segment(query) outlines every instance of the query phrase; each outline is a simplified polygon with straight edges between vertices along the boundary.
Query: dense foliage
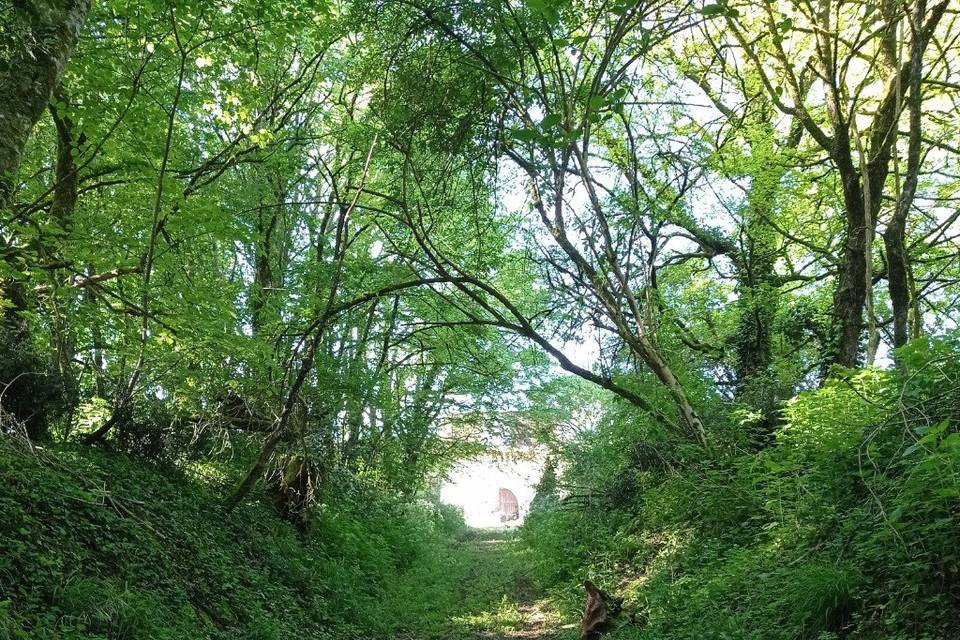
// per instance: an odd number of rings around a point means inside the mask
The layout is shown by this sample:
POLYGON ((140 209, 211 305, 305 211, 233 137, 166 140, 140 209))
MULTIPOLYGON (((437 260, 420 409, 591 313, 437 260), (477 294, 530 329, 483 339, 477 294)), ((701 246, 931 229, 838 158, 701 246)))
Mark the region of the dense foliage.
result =
MULTIPOLYGON (((947 0, 462 0, 309 0, 293 3, 252 0, 18 0, 0 2, 0 413, 5 475, 0 618, 8 635, 114 637, 253 634, 316 632, 396 633, 412 623, 376 592, 394 572, 437 584, 427 549, 443 547, 430 515, 439 479, 459 460, 505 442, 540 447, 551 459, 526 533, 534 573, 563 597, 588 572, 626 592, 636 623, 618 632, 649 637, 951 637, 956 634, 956 320, 960 297, 960 123, 960 12, 947 0), (168 630, 119 621, 158 608, 176 622, 168 630), (179 552, 197 575, 178 583, 179 552), (250 565, 246 551, 257 538, 265 553, 250 565), (143 556, 130 553, 137 539, 151 540, 143 556), (170 528, 150 519, 169 510, 170 528)), ((438 591, 435 610, 413 608, 426 619, 451 610, 438 591)))
POLYGON ((802 394, 789 403, 774 444, 758 454, 732 450, 709 460, 691 458, 692 450, 661 445, 643 446, 643 426, 614 417, 593 432, 569 442, 564 452, 566 493, 547 487, 523 531, 539 553, 531 568, 542 583, 563 586, 559 594, 572 607, 580 606, 578 584, 585 572, 620 589, 640 626, 621 628, 616 638, 954 638, 960 631, 954 611, 960 606, 960 522, 956 502, 960 491, 960 436, 954 428, 960 415, 960 343, 956 339, 914 343, 899 353, 910 373, 864 371, 832 380, 821 389, 802 394))
MULTIPOLYGON (((0 637, 42 639, 95 638, 127 639, 244 638, 263 640, 287 637, 335 638, 395 635, 417 628, 429 636, 447 629, 449 612, 464 610, 455 591, 468 568, 447 549, 452 535, 462 533, 462 519, 456 511, 424 503, 404 504, 356 483, 339 491, 312 525, 308 539, 263 507, 250 506, 228 515, 219 507, 211 469, 201 466, 177 471, 131 461, 128 457, 67 450, 22 452, 6 441, 0 450, 0 502, 4 515, 0 548, 0 637)), ((480 611, 486 607, 482 590, 473 602, 480 611)))

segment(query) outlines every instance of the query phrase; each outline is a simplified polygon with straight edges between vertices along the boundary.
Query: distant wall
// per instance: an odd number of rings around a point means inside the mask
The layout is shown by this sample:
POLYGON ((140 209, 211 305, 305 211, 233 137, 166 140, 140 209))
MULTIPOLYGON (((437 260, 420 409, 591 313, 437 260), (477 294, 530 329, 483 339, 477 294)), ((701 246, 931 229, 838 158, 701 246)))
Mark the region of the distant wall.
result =
POLYGON ((517 460, 502 460, 491 456, 465 462, 455 468, 441 487, 440 497, 442 502, 458 506, 463 509, 467 526, 480 528, 517 526, 521 524, 528 511, 543 469, 544 462, 543 457, 538 455, 531 459, 517 460), (517 498, 520 515, 518 520, 501 523, 499 507, 499 488, 509 489, 517 498))

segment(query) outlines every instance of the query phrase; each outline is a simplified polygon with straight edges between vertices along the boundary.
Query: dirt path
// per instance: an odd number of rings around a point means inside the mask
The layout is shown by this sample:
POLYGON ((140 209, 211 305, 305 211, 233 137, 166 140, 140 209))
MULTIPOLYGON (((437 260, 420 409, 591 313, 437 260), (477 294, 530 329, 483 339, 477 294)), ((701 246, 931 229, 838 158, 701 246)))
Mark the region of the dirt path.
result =
POLYGON ((460 640, 479 638, 502 640, 511 638, 568 640, 576 638, 575 625, 564 619, 539 592, 526 570, 523 556, 509 532, 493 531, 476 531, 459 543, 461 547, 458 551, 465 565, 459 587, 463 609, 451 617, 452 628, 450 638, 460 640))

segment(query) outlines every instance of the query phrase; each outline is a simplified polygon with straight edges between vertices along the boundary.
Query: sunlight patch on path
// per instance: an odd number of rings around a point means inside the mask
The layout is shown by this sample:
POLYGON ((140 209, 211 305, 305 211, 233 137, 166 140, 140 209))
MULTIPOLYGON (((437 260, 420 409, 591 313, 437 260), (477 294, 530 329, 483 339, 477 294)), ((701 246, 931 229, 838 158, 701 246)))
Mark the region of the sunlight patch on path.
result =
POLYGON ((452 637, 461 640, 475 639, 506 640, 512 638, 534 640, 538 638, 564 640, 576 638, 575 625, 569 623, 553 608, 548 600, 540 598, 535 585, 525 570, 523 558, 515 541, 505 532, 479 530, 472 533, 475 537, 461 541, 461 551, 469 564, 461 589, 465 596, 464 611, 451 616, 452 637), (476 602, 481 595, 482 607, 470 606, 469 600, 476 602))

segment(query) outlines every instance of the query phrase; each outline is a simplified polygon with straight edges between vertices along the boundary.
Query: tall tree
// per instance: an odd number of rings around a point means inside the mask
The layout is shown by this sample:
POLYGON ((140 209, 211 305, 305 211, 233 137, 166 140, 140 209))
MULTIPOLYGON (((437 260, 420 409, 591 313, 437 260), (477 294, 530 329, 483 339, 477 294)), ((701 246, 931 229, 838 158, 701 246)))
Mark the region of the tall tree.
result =
MULTIPOLYGON (((922 80, 913 76, 924 73, 920 63, 950 3, 941 2, 928 9, 922 1, 913 12, 905 42, 899 36, 906 14, 894 3, 882 3, 879 12, 872 3, 835 3, 825 0, 818 3, 792 2, 779 7, 766 3, 749 3, 741 9, 725 3, 713 4, 709 15, 722 17, 724 29, 711 35, 720 44, 738 47, 758 75, 760 91, 782 112, 795 118, 836 168, 842 192, 845 242, 839 265, 833 303, 833 338, 827 362, 854 367, 860 360, 865 308, 869 327, 868 356, 875 352, 877 336, 873 302, 872 244, 885 196, 890 193, 889 174, 899 133, 899 122, 906 95, 903 89, 922 80), (813 93, 805 79, 808 68, 816 80, 813 93), (903 44, 911 52, 907 61, 901 59, 900 48, 903 44), (821 94, 826 107, 822 112, 817 106, 821 94), (751 30, 760 30, 759 39, 748 36, 751 30)), ((905 317, 910 297, 896 294, 896 314, 905 317)), ((906 271, 894 255, 894 270, 906 271)), ((899 236, 897 217, 890 236, 899 236)), ((905 278, 895 274, 898 291, 905 278)))
POLYGON ((11 204, 15 189, 17 174, 26 142, 34 126, 46 110, 79 36, 90 7, 90 0, 24 0, 13 2, 12 7, 5 10, 2 38, 4 56, 0 61, 0 91, 5 97, 0 110, 0 211, 5 211, 11 204))

